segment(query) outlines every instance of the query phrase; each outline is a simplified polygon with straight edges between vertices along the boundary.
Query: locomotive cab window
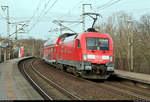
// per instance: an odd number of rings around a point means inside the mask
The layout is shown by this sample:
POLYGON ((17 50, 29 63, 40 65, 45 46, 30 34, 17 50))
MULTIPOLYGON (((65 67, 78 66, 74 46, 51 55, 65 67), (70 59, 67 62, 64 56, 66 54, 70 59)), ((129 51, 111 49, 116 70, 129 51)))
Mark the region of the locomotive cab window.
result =
POLYGON ((86 40, 86 46, 87 50, 109 50, 109 40, 106 38, 101 38, 91 37, 87 37, 86 40))

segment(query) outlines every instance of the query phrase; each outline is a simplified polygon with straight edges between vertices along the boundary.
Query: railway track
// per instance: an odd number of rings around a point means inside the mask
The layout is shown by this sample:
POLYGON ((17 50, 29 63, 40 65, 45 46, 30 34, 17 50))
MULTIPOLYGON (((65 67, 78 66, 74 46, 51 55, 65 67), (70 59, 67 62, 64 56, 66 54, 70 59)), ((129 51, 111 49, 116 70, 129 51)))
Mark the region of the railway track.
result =
POLYGON ((30 59, 30 61, 24 61, 23 64, 22 68, 24 75, 26 78, 35 88, 43 97, 44 99, 49 100, 65 99, 66 100, 82 100, 79 97, 73 94, 64 88, 57 84, 53 81, 49 79, 37 70, 34 68, 33 64, 34 60, 30 59), (41 82, 40 82, 36 80, 35 82, 35 77, 36 77, 40 78, 38 80, 40 79, 41 82), (58 95, 53 95, 55 94, 53 92, 54 92, 58 95), (43 86, 47 86, 48 87, 43 87, 43 86), (51 91, 52 89, 52 92, 49 92, 51 91), (41 84, 42 83, 44 84, 41 84))
MULTIPOLYGON (((43 80, 42 83, 45 81, 45 83, 46 83, 55 89, 59 90, 58 91, 57 93, 63 93, 63 97, 68 97, 64 99, 73 99, 78 100, 85 99, 108 100, 146 100, 150 100, 150 95, 149 90, 132 86, 127 85, 117 81, 113 81, 95 82, 91 81, 80 78, 56 69, 44 62, 38 59, 36 59, 29 64, 24 67, 30 67, 27 72, 28 72, 33 75, 33 74, 38 75, 33 77, 33 78, 37 77, 41 77, 38 79, 43 80), (78 97, 79 96, 81 97, 78 97)), ((50 94, 51 98, 55 100, 56 99, 52 93, 53 91, 50 94)), ((45 89, 51 89, 53 89, 49 87, 45 89)), ((40 89, 42 89, 45 84, 41 86, 42 88, 40 89)), ((63 98, 62 97, 58 99, 63 99, 63 98)), ((38 84, 39 86, 39 83, 37 79, 38 84)), ((47 93, 47 90, 46 91, 45 93, 47 93)), ((47 97, 46 99, 48 99, 47 97)), ((26 68, 25 69, 26 71, 26 68)))
POLYGON ((129 97, 133 99, 142 100, 150 100, 150 92, 147 91, 149 90, 143 89, 138 89, 138 88, 134 86, 130 86, 122 84, 117 82, 112 82, 106 81, 103 83, 98 83, 96 84, 100 87, 104 87, 106 89, 110 90, 114 93, 119 94, 121 96, 129 97))
POLYGON ((33 78, 29 75, 25 68, 26 67, 27 68, 28 67, 29 69, 30 65, 29 63, 31 59, 26 60, 28 61, 24 60, 26 61, 21 61, 20 66, 19 64, 19 68, 24 77, 28 80, 33 87, 39 92, 41 96, 45 99, 53 100, 52 97, 51 97, 38 85, 39 84, 35 82, 33 78), (27 65, 27 63, 28 63, 28 64, 27 65))
POLYGON ((146 99, 150 100, 150 90, 149 89, 145 89, 138 87, 136 87, 132 85, 133 86, 125 84, 118 82, 105 81, 104 85, 109 85, 114 88, 113 89, 117 88, 115 89, 120 90, 121 90, 127 93, 128 94, 134 95, 136 97, 140 99, 144 99, 142 100, 146 99), (125 90, 127 91, 124 91, 125 90))

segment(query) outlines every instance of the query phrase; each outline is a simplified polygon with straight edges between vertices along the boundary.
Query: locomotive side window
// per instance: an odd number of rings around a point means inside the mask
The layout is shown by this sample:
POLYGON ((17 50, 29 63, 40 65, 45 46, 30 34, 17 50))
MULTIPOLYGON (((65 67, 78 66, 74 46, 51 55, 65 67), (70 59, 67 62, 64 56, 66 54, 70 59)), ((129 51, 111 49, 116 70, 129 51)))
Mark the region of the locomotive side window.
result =
POLYGON ((91 37, 87 37, 86 40, 86 46, 88 50, 109 50, 109 40, 106 38, 101 38, 91 37))
POLYGON ((77 47, 80 48, 81 48, 81 45, 79 40, 77 40, 77 47))

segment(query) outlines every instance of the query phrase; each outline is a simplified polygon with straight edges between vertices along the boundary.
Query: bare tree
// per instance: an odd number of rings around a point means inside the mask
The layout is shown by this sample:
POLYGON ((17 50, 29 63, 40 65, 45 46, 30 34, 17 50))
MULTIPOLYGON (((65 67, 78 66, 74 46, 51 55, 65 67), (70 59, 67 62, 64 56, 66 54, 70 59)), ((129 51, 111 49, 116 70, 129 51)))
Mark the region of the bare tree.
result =
POLYGON ((114 14, 108 18, 108 20, 102 24, 97 25, 96 28, 98 28, 100 32, 102 32, 110 34, 114 42, 115 63, 116 68, 119 69, 125 70, 129 70, 130 64, 130 58, 128 58, 129 52, 129 43, 131 39, 130 40, 130 35, 132 32, 134 37, 133 40, 133 51, 134 61, 133 59, 134 65, 134 70, 135 72, 150 73, 150 51, 150 43, 149 45, 150 37, 150 16, 148 15, 143 15, 140 19, 140 21, 135 21, 132 25, 127 21, 129 20, 133 20, 131 15, 128 14, 123 12, 119 12, 119 13, 114 14))

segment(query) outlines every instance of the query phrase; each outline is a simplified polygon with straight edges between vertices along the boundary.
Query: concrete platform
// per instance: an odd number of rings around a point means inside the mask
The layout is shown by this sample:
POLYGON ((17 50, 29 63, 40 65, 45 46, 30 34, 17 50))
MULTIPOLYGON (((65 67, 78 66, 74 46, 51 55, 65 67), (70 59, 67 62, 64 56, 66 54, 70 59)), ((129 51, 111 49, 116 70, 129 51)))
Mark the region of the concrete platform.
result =
POLYGON ((115 74, 119 77, 131 80, 134 80, 142 83, 149 84, 150 84, 150 75, 146 74, 139 73, 131 72, 120 70, 115 70, 115 73, 113 74, 115 74))
POLYGON ((22 75, 19 70, 17 66, 17 62, 22 59, 12 59, 14 60, 10 60, 4 63, 0 63, 0 100, 43 100, 43 99, 34 89, 26 80, 22 75))

